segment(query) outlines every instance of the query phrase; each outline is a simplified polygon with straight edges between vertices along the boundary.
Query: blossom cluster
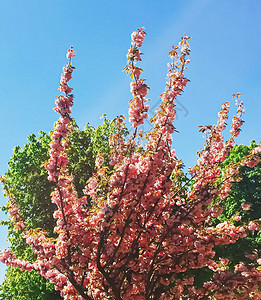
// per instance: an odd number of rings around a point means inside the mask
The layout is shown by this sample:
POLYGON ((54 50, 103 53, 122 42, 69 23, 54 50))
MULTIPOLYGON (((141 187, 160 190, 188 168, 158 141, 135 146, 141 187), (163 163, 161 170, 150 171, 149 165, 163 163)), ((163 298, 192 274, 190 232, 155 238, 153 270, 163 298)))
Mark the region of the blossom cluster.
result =
MULTIPOLYGON (((56 107, 53 107, 55 111, 60 114, 60 119, 56 122, 54 131, 52 133, 52 141, 50 145, 50 158, 46 166, 49 175, 48 180, 57 182, 59 174, 66 169, 68 162, 66 155, 66 149, 69 141, 65 139, 70 131, 72 130, 71 119, 70 121, 71 108, 73 105, 73 96, 71 93, 73 89, 68 86, 68 82, 72 79, 72 74, 74 69, 69 61, 64 67, 60 82, 59 90, 65 93, 65 95, 60 95, 55 101, 56 107)), ((72 46, 68 51, 67 57, 70 59, 75 56, 74 49, 73 51, 72 46)))
POLYGON ((138 32, 134 32, 131 36, 133 42, 128 52, 127 57, 129 63, 124 69, 128 73, 130 73, 130 75, 133 80, 130 85, 130 89, 133 96, 133 100, 130 100, 129 113, 129 120, 134 128, 137 128, 138 125, 143 124, 145 118, 148 118, 147 112, 149 108, 149 106, 145 104, 147 101, 146 97, 148 90, 148 86, 144 83, 145 79, 140 79, 141 72, 141 68, 136 66, 135 62, 141 61, 141 53, 138 47, 141 47, 146 34, 143 28, 139 28, 138 32))

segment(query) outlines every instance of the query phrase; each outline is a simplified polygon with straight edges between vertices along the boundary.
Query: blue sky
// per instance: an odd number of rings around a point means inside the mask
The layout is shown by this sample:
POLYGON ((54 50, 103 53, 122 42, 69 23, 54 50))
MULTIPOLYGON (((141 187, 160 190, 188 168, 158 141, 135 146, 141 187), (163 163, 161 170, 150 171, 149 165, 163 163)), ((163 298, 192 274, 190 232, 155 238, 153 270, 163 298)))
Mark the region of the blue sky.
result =
MULTIPOLYGON (((164 89, 168 59, 167 55, 172 45, 177 44, 184 33, 194 38, 191 42, 191 63, 186 74, 191 81, 183 94, 178 100, 178 117, 175 125, 179 133, 174 135, 174 147, 179 158, 183 159, 186 166, 192 165, 196 160, 196 153, 203 144, 203 137, 198 131, 198 125, 215 123, 222 102, 232 99, 231 95, 236 92, 241 92, 246 107, 245 122, 241 135, 237 138, 237 143, 248 144, 253 139, 260 142, 261 114, 261 80, 260 43, 261 29, 260 21, 261 5, 260 0, 235 0, 225 1, 205 0, 123 1, 119 0, 107 1, 80 0, 76 1, 60 0, 16 0, 8 1, 0 0, 0 42, 1 71, 0 76, 1 96, 0 138, 2 142, 0 150, 0 173, 4 174, 7 169, 7 164, 15 145, 24 146, 28 135, 43 130, 49 132, 58 116, 52 109, 55 96, 59 94, 57 90, 67 48, 73 44, 76 54, 73 64, 76 68, 71 85, 74 89, 75 99, 73 114, 79 126, 83 128, 86 122, 96 125, 101 122, 99 117, 105 112, 111 119, 121 114, 128 115, 128 102, 131 98, 129 87, 130 80, 122 70, 126 63, 126 55, 130 42, 130 34, 139 27, 145 26, 147 34, 142 51, 144 55, 141 66, 144 70, 143 75, 151 89, 149 95, 152 108, 158 101, 158 96, 164 89)), ((5 248, 6 230, 0 227, 0 248, 5 248)), ((4 265, 0 263, 0 283, 4 276, 4 265)), ((231 116, 236 110, 232 102, 231 116)), ((7 200, 0 197, 2 205, 7 200)))

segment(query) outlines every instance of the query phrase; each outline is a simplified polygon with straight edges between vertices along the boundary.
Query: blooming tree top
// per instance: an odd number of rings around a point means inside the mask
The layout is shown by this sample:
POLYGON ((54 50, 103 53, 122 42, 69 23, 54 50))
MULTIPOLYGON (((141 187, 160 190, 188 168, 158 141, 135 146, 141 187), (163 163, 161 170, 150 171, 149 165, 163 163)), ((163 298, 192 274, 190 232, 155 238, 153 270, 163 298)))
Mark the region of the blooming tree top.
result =
MULTIPOLYGON (((149 105, 146 98, 148 86, 141 77, 142 69, 136 65, 142 59, 140 50, 146 34, 143 27, 132 34, 132 43, 127 55, 127 65, 125 69, 132 79, 130 86, 132 97, 129 107, 129 120, 134 130, 128 140, 125 136, 125 116, 118 117, 116 131, 110 138, 111 152, 109 157, 112 168, 105 167, 103 154, 96 157, 96 171, 86 184, 83 197, 78 196, 75 189, 73 178, 68 169, 67 151, 70 133, 74 130, 71 118, 71 110, 73 103, 72 88, 67 84, 71 80, 74 69, 71 61, 75 54, 71 46, 66 57, 70 60, 63 69, 59 89, 64 94, 56 97, 54 110, 60 115, 52 134, 50 158, 46 165, 50 181, 55 182, 56 188, 52 195, 52 200, 57 206, 54 216, 57 220, 55 230, 56 238, 49 237, 45 231, 40 229, 27 230, 16 205, 15 199, 10 198, 10 215, 17 229, 24 232, 24 237, 38 257, 35 263, 20 260, 8 249, 1 252, 0 260, 8 265, 15 266, 28 271, 34 269, 55 285, 65 299, 182 299, 225 299, 259 298, 258 285, 261 279, 259 253, 247 253, 252 260, 249 265, 243 264, 236 265, 232 273, 227 266, 229 262, 225 257, 216 259, 214 247, 218 245, 228 245, 260 229, 259 222, 253 221, 237 227, 239 216, 213 226, 213 219, 222 213, 223 204, 229 194, 232 181, 240 180, 238 171, 241 165, 253 166, 259 163, 261 147, 257 146, 241 162, 228 164, 224 172, 221 172, 221 163, 225 160, 231 149, 243 123, 242 116, 244 109, 239 94, 235 95, 238 111, 232 122, 229 139, 225 141, 223 135, 228 117, 229 103, 224 103, 219 115, 217 124, 212 126, 201 126, 200 130, 206 133, 207 138, 203 150, 198 153, 198 163, 190 169, 191 178, 183 183, 182 161, 178 159, 172 146, 172 135, 175 130, 173 123, 176 116, 176 100, 189 82, 184 73, 189 63, 190 46, 188 42, 191 37, 183 36, 178 46, 174 46, 169 53, 171 61, 168 67, 168 78, 165 90, 160 96, 162 101, 151 120, 151 130, 143 136, 139 127, 148 116, 149 105), (197 276, 201 276, 207 268, 209 276, 201 285, 196 283, 197 276), (145 144, 140 145, 138 141, 142 135, 145 144)), ((246 202, 241 208, 249 209, 246 202)))

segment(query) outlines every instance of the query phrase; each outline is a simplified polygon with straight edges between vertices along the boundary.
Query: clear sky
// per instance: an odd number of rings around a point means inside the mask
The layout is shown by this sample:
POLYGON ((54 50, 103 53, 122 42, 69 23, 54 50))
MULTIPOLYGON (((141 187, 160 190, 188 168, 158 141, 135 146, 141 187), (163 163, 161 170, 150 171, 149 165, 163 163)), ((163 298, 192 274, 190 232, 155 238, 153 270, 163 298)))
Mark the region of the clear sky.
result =
MULTIPOLYGON (((4 174, 7 169, 7 164, 15 145, 24 146, 28 135, 43 130, 49 132, 58 116, 52 109, 55 96, 59 94, 57 90, 67 48, 73 44, 76 54, 73 64, 76 68, 71 85, 74 89, 75 99, 73 115, 82 129, 87 121, 96 126, 101 122, 99 117, 105 112, 110 119, 122 114, 127 115, 130 97, 129 86, 130 79, 122 71, 126 63, 126 55, 130 42, 130 34, 139 27, 145 26, 147 34, 142 51, 145 54, 141 66, 144 70, 143 75, 151 89, 149 95, 153 108, 158 101, 158 96, 164 89, 168 59, 167 55, 172 45, 177 44, 184 33, 194 38, 191 42, 191 63, 186 74, 191 81, 177 103, 178 117, 175 125, 179 133, 174 135, 174 144, 178 157, 183 159, 187 167, 196 162, 196 153, 203 144, 203 137, 198 131, 198 125, 215 123, 222 102, 232 99, 231 95, 236 92, 242 93, 246 109, 245 122, 242 132, 236 143, 248 144, 253 139, 260 142, 261 114, 261 64, 260 60, 261 42, 261 26, 260 22, 261 4, 260 0, 199 0, 127 1, 117 0, 107 1, 79 0, 75 1, 61 0, 0 0, 0 52, 1 62, 0 85, 1 89, 0 100, 1 105, 0 132, 1 145, 0 150, 0 173, 4 174)), ((6 230, 0 227, 0 248, 5 248, 6 230)), ((0 283, 4 276, 4 265, 0 263, 0 283)), ((6 200, 1 197, 0 200, 3 205, 6 200)), ((236 110, 232 104, 232 114, 236 110)))

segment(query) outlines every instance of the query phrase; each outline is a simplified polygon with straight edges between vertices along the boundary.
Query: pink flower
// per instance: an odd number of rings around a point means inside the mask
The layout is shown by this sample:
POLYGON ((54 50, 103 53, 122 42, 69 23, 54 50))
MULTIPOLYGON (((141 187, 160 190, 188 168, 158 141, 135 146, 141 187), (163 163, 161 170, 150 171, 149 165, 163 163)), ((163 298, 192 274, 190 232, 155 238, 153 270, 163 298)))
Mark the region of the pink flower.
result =
POLYGON ((261 153, 261 146, 258 146, 254 148, 251 152, 254 154, 256 154, 261 153))
POLYGON ((139 28, 138 31, 139 32, 133 32, 131 36, 131 37, 133 41, 137 47, 141 47, 146 34, 143 30, 145 28, 141 27, 143 28, 139 28))
POLYGON ((254 168, 252 167, 254 167, 258 164, 260 160, 259 157, 256 157, 246 163, 248 167, 254 168))
POLYGON ((245 257, 251 259, 251 260, 255 260, 258 256, 256 253, 254 254, 246 254, 245 257))
POLYGON ((260 225, 258 225, 258 224, 253 222, 252 220, 250 223, 249 221, 248 227, 247 225, 248 230, 252 231, 256 231, 260 230, 260 225))
POLYGON ((240 221, 241 220, 241 216, 235 216, 234 219, 236 221, 240 221))
POLYGON ((75 57, 75 51, 73 50, 73 46, 72 46, 68 49, 67 56, 66 54, 67 59, 72 59, 70 58, 75 57))
POLYGON ((245 202, 241 204, 242 209, 246 211, 249 210, 252 205, 253 204, 245 203, 245 202))

